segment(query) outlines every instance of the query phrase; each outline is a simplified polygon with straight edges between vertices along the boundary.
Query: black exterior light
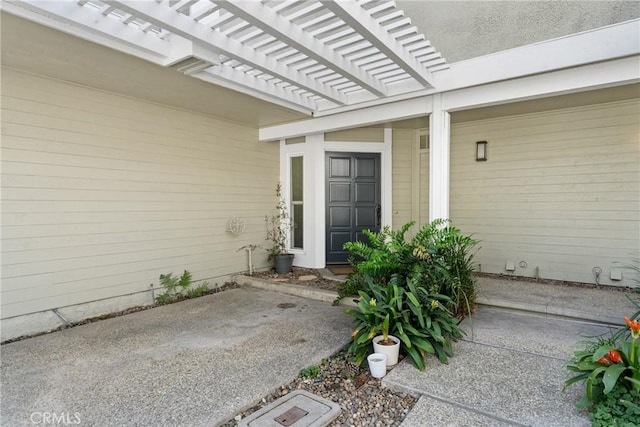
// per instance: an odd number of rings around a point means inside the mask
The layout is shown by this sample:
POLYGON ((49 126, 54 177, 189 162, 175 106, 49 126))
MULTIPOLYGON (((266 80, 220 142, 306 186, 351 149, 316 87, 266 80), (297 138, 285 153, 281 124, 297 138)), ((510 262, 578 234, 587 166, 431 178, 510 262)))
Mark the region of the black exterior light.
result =
POLYGON ((476 144, 476 161, 487 161, 487 141, 477 141, 476 144))

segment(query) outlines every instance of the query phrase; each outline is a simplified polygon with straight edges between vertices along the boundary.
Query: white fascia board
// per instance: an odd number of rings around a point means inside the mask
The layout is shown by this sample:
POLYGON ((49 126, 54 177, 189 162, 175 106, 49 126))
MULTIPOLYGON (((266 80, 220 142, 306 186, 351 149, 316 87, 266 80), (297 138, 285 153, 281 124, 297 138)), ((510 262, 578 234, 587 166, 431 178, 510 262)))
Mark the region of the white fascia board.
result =
POLYGON ((640 55, 568 69, 505 81, 451 91, 444 94, 443 107, 445 111, 456 111, 552 96, 556 96, 580 91, 597 89, 635 83, 640 82, 640 55))
POLYGON ((340 130, 385 123, 397 120, 423 117, 431 113, 430 102, 424 97, 420 97, 381 105, 377 105, 366 108, 362 108, 336 115, 320 117, 287 124, 261 128, 259 134, 259 141, 269 141, 340 130))
MULTIPOLYGON (((559 95, 576 92, 636 83, 640 82, 640 55, 568 69, 473 87, 455 90, 443 93, 442 107, 446 111, 455 111, 559 95)), ((367 107, 352 106, 352 110, 287 124, 261 128, 259 132, 259 140, 264 141, 301 136, 308 134, 333 131, 428 115, 432 112, 430 99, 432 94, 421 93, 408 95, 417 97, 391 103, 371 105, 367 107)))
POLYGON ((442 92, 537 74, 640 54, 640 18, 605 27, 512 49, 451 64, 449 69, 435 73, 443 84, 436 88, 442 92))

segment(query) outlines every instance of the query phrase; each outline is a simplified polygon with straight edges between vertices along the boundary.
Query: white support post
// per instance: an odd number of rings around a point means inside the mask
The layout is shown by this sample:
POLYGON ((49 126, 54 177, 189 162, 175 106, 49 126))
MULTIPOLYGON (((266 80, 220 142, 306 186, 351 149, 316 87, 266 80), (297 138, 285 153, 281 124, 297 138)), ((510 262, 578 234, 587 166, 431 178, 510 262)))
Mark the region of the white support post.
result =
POLYGON ((381 177, 381 213, 382 220, 380 225, 392 227, 393 217, 392 179, 392 156, 393 134, 393 129, 389 126, 384 127, 384 150, 382 154, 381 177))
POLYGON ((430 221, 437 219, 449 219, 449 196, 450 184, 449 180, 450 164, 450 114, 443 109, 442 94, 437 94, 432 97, 433 106, 430 118, 430 127, 429 136, 430 140, 429 161, 429 217, 430 221))
POLYGON ((305 193, 304 197, 305 203, 305 213, 304 224, 306 233, 305 236, 305 244, 310 250, 308 266, 312 268, 324 268, 325 264, 326 229, 325 224, 325 171, 324 132, 306 136, 307 154, 307 160, 305 163, 305 193))

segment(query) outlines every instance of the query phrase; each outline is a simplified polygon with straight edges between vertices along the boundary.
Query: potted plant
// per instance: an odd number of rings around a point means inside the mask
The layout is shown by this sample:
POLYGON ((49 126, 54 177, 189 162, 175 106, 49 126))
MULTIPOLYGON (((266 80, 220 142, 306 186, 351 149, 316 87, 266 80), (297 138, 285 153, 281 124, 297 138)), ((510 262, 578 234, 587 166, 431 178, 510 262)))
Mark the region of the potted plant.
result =
POLYGON ((400 346, 400 339, 389 334, 389 328, 390 314, 387 313, 381 325, 381 329, 382 335, 375 336, 372 341, 374 353, 381 353, 386 355, 386 364, 387 368, 395 366, 398 361, 400 346))
POLYGON ((391 283, 387 286, 374 284, 371 278, 367 277, 364 291, 359 291, 360 298, 357 302, 357 309, 349 309, 344 312, 352 316, 358 321, 352 335, 353 339, 349 351, 355 355, 355 362, 360 365, 367 357, 368 353, 383 353, 386 357, 386 366, 391 367, 397 364, 400 347, 400 339, 389 334, 390 326, 395 326, 403 312, 397 308, 398 297, 403 298, 398 292, 402 292, 396 285, 391 283))
MULTIPOLYGON (((394 273, 387 282, 375 282, 369 274, 363 276, 363 289, 358 291, 359 297, 356 308, 344 311, 356 319, 356 324, 348 350, 354 363, 361 365, 372 351, 382 352, 392 346, 381 345, 374 350, 374 341, 388 339, 399 342, 399 349, 410 358, 418 369, 425 370, 425 354, 435 354, 441 362, 446 363, 448 357, 453 354, 451 341, 462 337, 464 333, 458 326, 459 320, 452 315, 446 307, 449 298, 443 295, 430 293, 427 289, 415 285, 410 279, 403 283, 398 281, 399 275, 394 273)), ((393 366, 393 360, 388 360, 387 366, 393 366)))
POLYGON ((276 185, 276 194, 278 201, 276 206, 277 214, 270 217, 265 215, 265 221, 267 230, 266 235, 266 240, 270 240, 272 244, 271 248, 267 250, 269 254, 268 259, 273 260, 276 273, 281 274, 287 274, 291 272, 294 255, 289 253, 287 249, 288 234, 290 226, 290 218, 287 205, 282 195, 282 191, 281 182, 276 185))

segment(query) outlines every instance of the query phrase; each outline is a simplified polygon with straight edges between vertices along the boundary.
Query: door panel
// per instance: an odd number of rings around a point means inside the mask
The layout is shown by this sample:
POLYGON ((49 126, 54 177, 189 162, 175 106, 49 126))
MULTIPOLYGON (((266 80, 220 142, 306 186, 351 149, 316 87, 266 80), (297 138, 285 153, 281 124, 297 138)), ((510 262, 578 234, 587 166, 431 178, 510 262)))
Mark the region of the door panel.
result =
POLYGON ((375 229, 376 225, 376 219, 375 212, 368 208, 361 209, 363 208, 355 207, 355 225, 360 231, 364 228, 375 229))
POLYGON ((334 182, 330 184, 330 193, 329 202, 350 202, 351 183, 338 183, 334 182))
POLYGON ((326 213, 326 264, 339 264, 347 262, 348 253, 342 249, 345 242, 366 239, 361 230, 368 229, 377 232, 380 228, 380 155, 368 153, 326 153, 326 176, 327 200, 326 213))
POLYGON ((375 203, 377 199, 376 193, 378 185, 374 183, 355 183, 355 203, 375 203))

